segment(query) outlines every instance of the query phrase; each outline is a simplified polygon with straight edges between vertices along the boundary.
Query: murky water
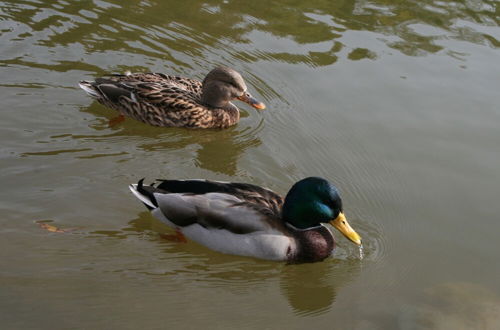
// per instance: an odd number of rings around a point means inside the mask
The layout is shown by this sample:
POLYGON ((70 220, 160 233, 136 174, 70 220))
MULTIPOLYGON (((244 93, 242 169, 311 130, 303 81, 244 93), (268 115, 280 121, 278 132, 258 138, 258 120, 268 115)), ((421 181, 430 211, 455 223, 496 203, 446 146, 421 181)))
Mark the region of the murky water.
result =
POLYGON ((500 52, 499 3, 495 1, 254 1, 246 3, 233 1, 186 2, 172 1, 19 1, 0 2, 1 185, 0 196, 0 321, 4 329, 106 328, 207 328, 470 329, 495 329, 500 327, 499 203, 500 189, 500 52), (333 258, 317 264, 289 265, 219 254, 192 243, 182 244, 165 241, 158 235, 169 230, 154 219, 128 191, 127 185, 141 178, 205 178, 249 182, 264 185, 284 194, 294 182, 308 175, 320 175, 336 183, 342 192, 347 218, 364 239, 364 258, 360 259, 358 248, 337 234, 338 247, 333 258), (240 104, 244 112, 240 125, 223 131, 152 128, 130 119, 110 129, 107 121, 116 114, 100 106, 77 88, 77 82, 111 72, 155 71, 201 78, 218 64, 230 65, 244 75, 251 92, 269 108, 261 113, 240 104))

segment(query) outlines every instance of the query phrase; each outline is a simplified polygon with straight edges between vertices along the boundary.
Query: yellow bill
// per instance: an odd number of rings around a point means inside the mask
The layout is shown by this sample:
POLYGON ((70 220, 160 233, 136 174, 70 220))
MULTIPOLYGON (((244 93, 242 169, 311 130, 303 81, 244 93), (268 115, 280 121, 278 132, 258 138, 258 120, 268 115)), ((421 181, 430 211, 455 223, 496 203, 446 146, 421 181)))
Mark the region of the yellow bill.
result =
POLYGON ((352 228, 347 221, 345 215, 341 212, 335 219, 330 221, 330 224, 338 230, 347 238, 354 243, 358 245, 361 245, 361 238, 352 228))

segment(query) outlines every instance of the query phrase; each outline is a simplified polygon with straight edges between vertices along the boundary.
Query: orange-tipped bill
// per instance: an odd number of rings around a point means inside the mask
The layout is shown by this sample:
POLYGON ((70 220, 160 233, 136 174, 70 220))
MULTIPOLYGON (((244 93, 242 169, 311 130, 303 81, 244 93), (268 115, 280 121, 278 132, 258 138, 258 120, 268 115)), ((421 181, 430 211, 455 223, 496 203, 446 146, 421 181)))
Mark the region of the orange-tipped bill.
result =
POLYGON ((248 104, 257 109, 262 110, 266 108, 265 104, 259 101, 254 98, 247 92, 244 93, 244 94, 237 98, 240 100, 248 104))
POLYGON ((338 217, 330 222, 330 224, 338 230, 347 238, 354 243, 358 245, 361 245, 361 238, 352 228, 347 221, 345 216, 343 213, 339 213, 338 217))

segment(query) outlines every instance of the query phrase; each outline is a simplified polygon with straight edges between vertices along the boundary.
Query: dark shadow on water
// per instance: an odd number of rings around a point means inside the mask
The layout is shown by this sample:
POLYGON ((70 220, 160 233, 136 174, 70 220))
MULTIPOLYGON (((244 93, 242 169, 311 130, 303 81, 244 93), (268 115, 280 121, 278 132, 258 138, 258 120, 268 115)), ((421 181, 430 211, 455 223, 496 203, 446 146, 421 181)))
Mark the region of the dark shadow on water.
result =
MULTIPOLYGON (((89 107, 80 110, 101 118, 92 123, 90 127, 100 134, 90 135, 65 135, 75 139, 96 142, 112 143, 113 140, 122 141, 129 141, 134 144, 137 149, 149 152, 157 152, 189 149, 190 154, 194 148, 196 150, 195 161, 196 166, 212 171, 233 176, 238 172, 238 161, 247 149, 257 147, 262 144, 261 140, 257 137, 263 123, 262 118, 256 127, 245 127, 241 124, 223 130, 213 129, 196 129, 153 127, 128 118, 122 123, 110 128, 107 121, 117 113, 113 110, 108 110, 96 102, 89 107)), ((113 154, 121 154, 114 149, 113 154)))
POLYGON ((322 314, 330 310, 336 298, 337 292, 359 274, 361 268, 361 264, 360 260, 337 260, 333 258, 322 262, 310 264, 292 265, 284 268, 281 275, 280 284, 282 293, 287 299, 292 309, 297 315, 306 316, 322 314))
POLYGON ((82 108, 81 111, 92 115, 95 119, 91 119, 89 127, 92 133, 78 134, 73 132, 73 127, 67 126, 67 133, 52 135, 37 141, 36 150, 41 150, 21 153, 21 157, 45 157, 63 155, 70 155, 76 159, 94 159, 106 157, 116 158, 112 161, 122 161, 127 159, 129 155, 137 150, 146 152, 151 155, 177 151, 184 152, 185 156, 179 154, 180 158, 186 158, 186 161, 194 161, 194 165, 207 170, 232 176, 238 175, 238 162, 248 149, 260 146, 262 143, 258 135, 263 126, 263 118, 257 118, 257 122, 253 119, 249 126, 242 123, 224 130, 214 129, 194 129, 163 127, 154 127, 128 118, 123 122, 109 128, 109 119, 117 115, 114 110, 108 109, 94 101, 89 107, 82 108))
POLYGON ((160 272, 146 270, 138 271, 145 276, 163 277, 183 275, 187 281, 202 281, 205 285, 222 288, 237 293, 248 293, 258 287, 279 285, 281 294, 287 301, 292 311, 297 315, 303 317, 318 315, 328 312, 334 304, 338 292, 354 278, 358 276, 362 266, 360 259, 340 260, 331 258, 321 262, 309 264, 288 264, 281 262, 266 261, 245 257, 227 255, 212 251, 193 242, 183 243, 171 242, 161 238, 159 233, 171 233, 171 229, 154 219, 148 211, 139 213, 138 217, 128 222, 128 225, 120 230, 98 231, 90 233, 91 238, 95 235, 106 236, 112 239, 126 239, 129 235, 145 237, 158 247, 165 254, 165 258, 177 260, 176 268, 160 272))

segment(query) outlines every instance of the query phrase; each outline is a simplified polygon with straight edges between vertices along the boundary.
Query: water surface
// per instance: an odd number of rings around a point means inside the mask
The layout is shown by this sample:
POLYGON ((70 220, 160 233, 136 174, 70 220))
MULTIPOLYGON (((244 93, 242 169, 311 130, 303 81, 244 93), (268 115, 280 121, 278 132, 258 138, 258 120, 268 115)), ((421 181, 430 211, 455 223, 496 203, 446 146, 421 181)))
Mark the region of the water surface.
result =
POLYGON ((499 10, 497 1, 256 1, 246 4, 232 0, 181 3, 177 1, 19 1, 0 2, 1 183, 0 198, 0 323, 7 328, 41 329, 68 328, 294 328, 315 327, 347 329, 492 329, 500 327, 499 203, 500 187, 500 111, 499 10), (141 178, 203 178, 249 182, 266 186, 284 194, 295 181, 310 175, 327 177, 341 189, 347 217, 364 239, 364 258, 360 261, 358 249, 337 234, 338 248, 332 258, 318 264, 290 265, 223 255, 192 243, 182 244, 165 241, 158 235, 169 230, 157 221, 129 194, 127 185, 141 178), (77 81, 124 70, 163 72, 202 79, 211 68, 220 64, 233 67, 243 75, 252 94, 267 104, 268 110, 259 113, 240 103, 244 116, 238 125, 224 131, 153 128, 130 119, 110 129, 107 121, 116 114, 93 101, 77 88, 77 81), (48 232, 40 224, 71 230, 65 233, 48 232))

